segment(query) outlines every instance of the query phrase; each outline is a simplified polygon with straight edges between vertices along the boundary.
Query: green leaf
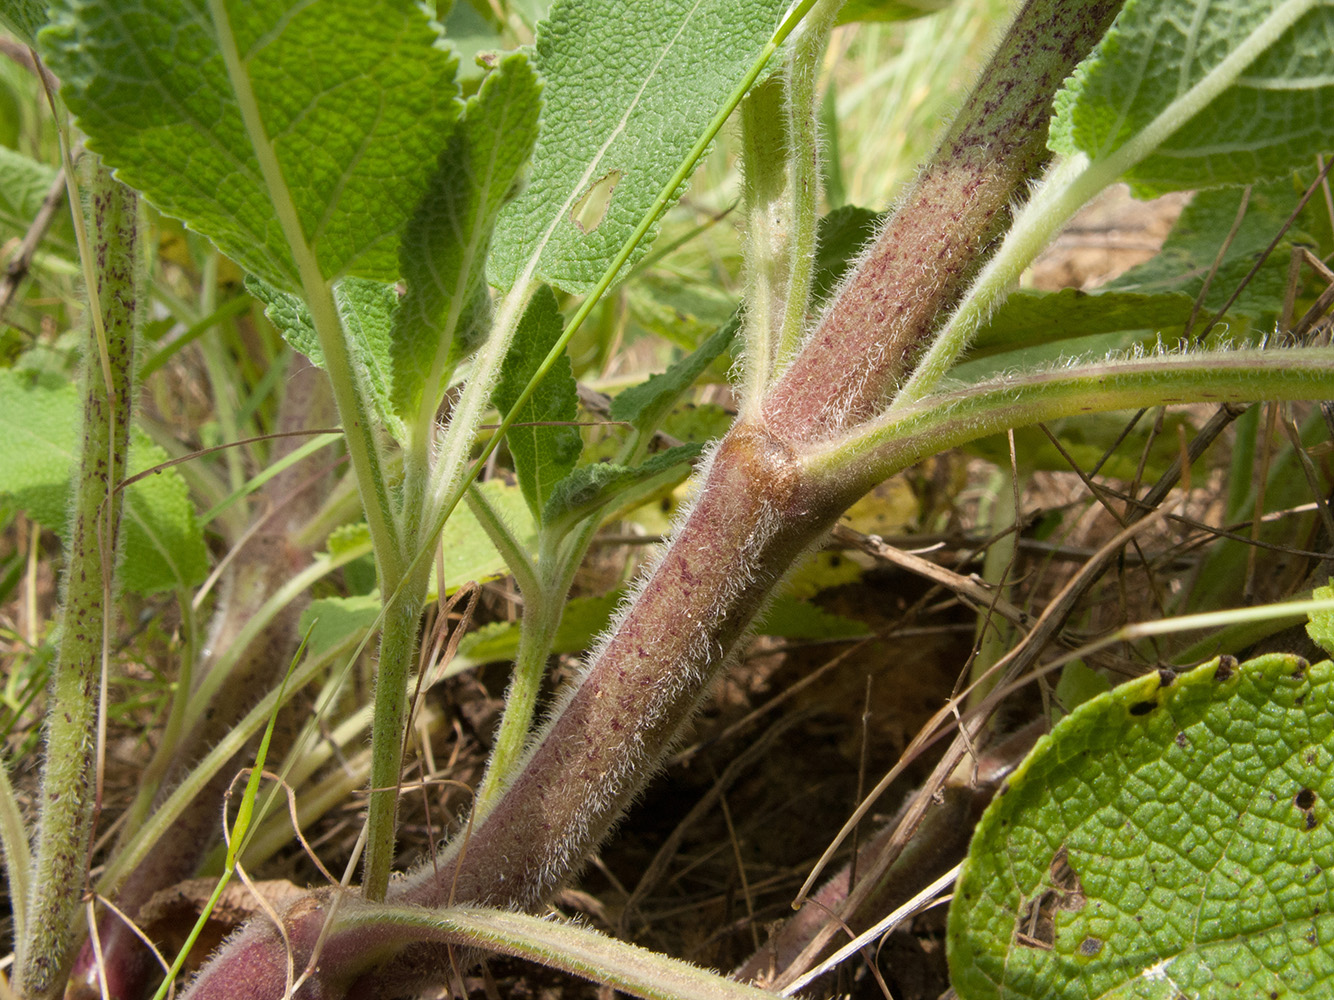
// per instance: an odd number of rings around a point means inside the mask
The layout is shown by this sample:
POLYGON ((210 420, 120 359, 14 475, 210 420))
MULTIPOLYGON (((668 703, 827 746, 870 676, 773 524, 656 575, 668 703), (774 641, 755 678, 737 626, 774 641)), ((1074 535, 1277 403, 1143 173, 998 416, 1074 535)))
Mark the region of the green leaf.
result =
MULTIPOLYGON (((131 591, 146 595, 165 590, 190 587, 202 582, 210 567, 201 529, 190 501, 187 484, 176 469, 171 468, 140 480, 127 490, 123 511, 125 556, 118 568, 118 576, 122 586, 131 591)), ((132 428, 128 473, 134 475, 168 461, 169 455, 138 428, 132 428)))
MULTIPOLYGON (((786 0, 671 0, 635 6, 630 14, 619 0, 558 0, 538 28, 535 45, 537 67, 546 84, 544 113, 528 188, 500 215, 491 267, 492 280, 504 289, 533 274, 564 290, 586 293, 597 281, 771 37, 787 5, 786 0)), ((655 229, 625 265, 628 270, 647 250, 655 229)))
MULTIPOLYGON (((532 514, 537 520, 557 484, 574 468, 583 445, 578 426, 572 426, 578 415, 577 388, 567 354, 563 356, 544 377, 529 400, 518 410, 515 423, 509 428, 507 439, 518 479, 532 514)), ((516 331, 492 398, 499 412, 507 415, 564 329, 553 291, 544 286, 534 295, 516 331)))
POLYGON ((875 23, 894 22, 912 19, 935 13, 949 6, 951 0, 848 0, 838 14, 837 25, 861 22, 871 22, 875 23))
POLYGON ((1067 154, 1080 149, 1095 161, 1107 158, 1160 116, 1185 115, 1183 96, 1230 57, 1250 60, 1234 83, 1188 120, 1126 175, 1138 194, 1248 183, 1310 164, 1315 153, 1329 150, 1334 133, 1329 110, 1334 99, 1334 74, 1329 55, 1334 29, 1334 8, 1317 0, 1130 0, 1107 35, 1058 96, 1050 141, 1052 149, 1067 154))
POLYGON ((555 527, 583 519, 620 497, 633 487, 638 486, 666 473, 675 471, 674 482, 682 481, 689 473, 689 464, 703 451, 700 444, 688 444, 672 448, 653 456, 637 467, 629 467, 608 462, 600 462, 576 468, 556 485, 546 503, 542 517, 543 525, 555 527))
POLYGON ((56 0, 40 42, 49 64, 63 82, 62 93, 89 141, 123 181, 144 193, 159 209, 209 237, 243 267, 284 289, 301 288, 297 260, 280 224, 224 60, 232 36, 245 88, 252 91, 272 155, 294 205, 301 232, 326 280, 352 274, 388 281, 398 278, 398 234, 418 202, 457 110, 454 58, 437 45, 438 35, 415 0, 325 0, 317 4, 280 0, 224 0, 226 24, 215 24, 205 0, 142 0, 131 5, 97 0, 56 0))
MULTIPOLYGON (((508 567, 470 510, 461 504, 450 517, 440 536, 441 565, 447 593, 469 582, 484 582, 508 575, 508 567)), ((523 492, 519 488, 494 479, 480 485, 492 507, 506 522, 516 540, 530 552, 536 549, 537 528, 523 492)))
POLYGON ((8 234, 23 234, 35 218, 56 174, 55 169, 0 144, 0 230, 8 234))
POLYGON ((1328 872, 1334 860, 1334 703, 1334 664, 1272 654, 1241 665, 1226 657, 1179 676, 1161 670, 1084 703, 1042 739, 994 800, 979 824, 953 896, 948 932, 951 981, 962 1000, 1129 998, 1317 997, 1334 990, 1334 916, 1328 872))
POLYGON ((301 614, 298 626, 298 633, 307 637, 306 656, 314 659, 369 629, 375 622, 381 610, 382 602, 378 594, 315 599, 311 602, 301 614))
MULTIPOLYGON (((1334 653, 1334 613, 1328 612, 1322 612, 1311 615, 1306 627, 1309 637, 1327 652, 1334 653)), ((1329 586, 1316 588, 1312 595, 1316 599, 1329 599, 1334 598, 1334 579, 1329 586)))
MULTIPOLYGON (((393 436, 401 442, 406 438, 405 426, 391 408, 392 376, 391 332, 399 302, 394 286, 366 279, 346 278, 334 285, 334 298, 344 330, 349 334, 354 363, 379 415, 393 436)), ((308 310, 300 297, 252 276, 246 280, 246 288, 266 305, 265 314, 288 342, 317 365, 324 367, 323 353, 308 310)))
POLYGON ((784 595, 775 600, 756 624, 754 631, 758 634, 796 640, 844 640, 864 637, 872 634, 872 630, 863 622, 825 611, 816 605, 789 595, 784 595))
MULTIPOLYGON (((596 597, 574 598, 566 603, 550 652, 557 654, 573 653, 590 648, 596 638, 608 625, 623 596, 619 591, 596 597)), ((487 625, 468 634, 461 641, 451 670, 494 662, 513 661, 517 653, 521 625, 517 622, 498 622, 487 625)))
POLYGON ((873 237, 884 215, 857 206, 843 206, 835 209, 819 220, 817 238, 816 265, 812 281, 812 300, 819 301, 826 299, 845 274, 859 253, 873 237))
MULTIPOLYGON (((1107 287, 1109 292, 1120 290, 1151 294, 1170 292, 1184 294, 1195 300, 1236 219, 1242 193, 1234 189, 1197 192, 1181 214, 1158 255, 1124 273, 1107 287)), ((1226 302, 1291 215, 1300 195, 1290 180, 1253 187, 1243 220, 1227 249, 1203 302, 1206 312, 1198 321, 1202 325, 1226 302)), ((1302 225, 1309 219, 1300 217, 1229 310, 1229 315, 1264 320, 1266 326, 1281 310, 1286 289, 1289 252, 1293 243, 1316 243, 1302 225)))
POLYGON ((1152 330, 1175 336, 1181 333, 1193 307, 1194 297, 1181 291, 1155 293, 1110 291, 1084 292, 1077 289, 1062 289, 1054 292, 1020 290, 1013 292, 980 331, 969 349, 968 358, 973 359, 1043 344, 1124 330, 1152 330))
MULTIPOLYGON (((10 499, 34 520, 67 540, 70 496, 79 447, 80 396, 76 387, 55 375, 0 370, 0 431, 8 445, 0 451, 0 495, 10 499)), ((200 583, 208 571, 208 561, 202 533, 179 471, 168 468, 128 487, 123 512, 123 559, 118 570, 122 587, 143 594, 200 583)), ((133 429, 127 470, 133 475, 166 461, 168 456, 140 431, 133 429)))
POLYGON ((613 420, 629 422, 641 431, 649 432, 655 429, 675 404, 677 400, 722 353, 727 350, 740 327, 739 316, 734 316, 729 322, 720 328, 691 354, 670 366, 664 373, 654 375, 644 382, 623 391, 611 402, 610 415, 613 420))
POLYGON ((536 140, 541 88, 525 54, 507 55, 483 83, 480 92, 466 103, 463 119, 450 135, 424 198, 407 226, 400 252, 401 269, 409 290, 395 318, 392 336, 395 410, 409 421, 419 407, 424 386, 430 394, 427 404, 434 410, 457 360, 471 351, 485 333, 490 310, 483 269, 497 215, 508 198, 536 140))
POLYGON ((14 33, 25 45, 34 46, 37 32, 47 21, 46 3, 41 0, 0 0, 0 24, 14 33))

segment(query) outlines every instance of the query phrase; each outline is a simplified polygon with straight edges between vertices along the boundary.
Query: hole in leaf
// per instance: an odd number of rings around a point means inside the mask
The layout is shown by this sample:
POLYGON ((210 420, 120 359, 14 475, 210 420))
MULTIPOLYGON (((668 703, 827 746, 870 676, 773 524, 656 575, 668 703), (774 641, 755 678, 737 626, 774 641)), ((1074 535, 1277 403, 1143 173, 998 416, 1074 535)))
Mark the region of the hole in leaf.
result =
POLYGON ((1132 716, 1143 716, 1149 714, 1157 707, 1157 703, 1153 701, 1143 701, 1130 706, 1129 711, 1132 716))
POLYGON ((1294 801, 1297 807, 1304 811, 1308 811, 1312 809, 1315 803, 1317 797, 1315 792, 1308 788, 1303 788, 1296 795, 1294 801))
POLYGON ((1069 864, 1067 850, 1063 845, 1055 854, 1049 867, 1048 878, 1036 896, 1027 903, 1019 917, 1020 925, 1016 940, 1022 946, 1049 951, 1055 944, 1055 915, 1062 910, 1073 912, 1083 909, 1086 899, 1079 875, 1069 864))
POLYGON ((580 197, 571 210, 570 217, 575 226, 583 233, 589 233, 596 229, 605 218, 615 189, 623 173, 618 170, 612 170, 593 183, 587 191, 580 197))
POLYGON ((1219 664, 1215 672, 1214 679, 1219 682, 1223 682, 1229 680, 1235 671, 1237 663, 1236 658, 1227 655, 1220 657, 1219 664))

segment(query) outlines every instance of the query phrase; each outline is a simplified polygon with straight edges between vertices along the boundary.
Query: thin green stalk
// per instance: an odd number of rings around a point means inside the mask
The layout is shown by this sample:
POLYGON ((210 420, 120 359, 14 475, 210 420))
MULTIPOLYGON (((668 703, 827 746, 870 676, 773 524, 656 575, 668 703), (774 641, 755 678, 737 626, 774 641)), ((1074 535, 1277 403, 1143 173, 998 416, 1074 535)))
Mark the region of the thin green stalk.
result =
POLYGON ((786 102, 788 157, 791 166, 787 284, 775 358, 776 368, 781 371, 797 352, 804 337, 816 254, 818 208, 821 175, 818 95, 816 85, 819 68, 828 44, 830 33, 845 0, 820 0, 811 10, 794 42, 789 60, 786 102))
POLYGON ((784 194, 788 180, 786 157, 790 148, 785 136, 784 76, 778 74, 756 87, 741 104, 741 128, 745 210, 744 243, 746 288, 743 330, 745 349, 741 398, 749 404, 760 400, 772 377, 775 359, 777 326, 781 323, 783 290, 786 283, 788 233, 784 194))
POLYGON ((1113 360, 986 383, 953 393, 929 396, 908 407, 894 410, 839 439, 806 449, 800 462, 808 472, 835 480, 867 482, 867 488, 922 458, 1005 429, 1087 413, 1187 402, 1236 402, 1334 398, 1334 348, 1303 348, 1278 351, 1236 350, 1113 360))
POLYGON ((57 995, 76 949, 98 794, 98 745, 107 639, 113 612, 111 604, 123 495, 115 486, 124 478, 133 395, 133 363, 143 287, 139 259, 138 198, 98 164, 90 184, 96 264, 96 299, 104 309, 95 326, 105 329, 111 392, 94 360, 99 354, 96 334, 90 333, 85 349, 82 449, 76 486, 60 643, 47 708, 46 749, 39 802, 39 820, 26 935, 19 944, 15 985, 19 994, 32 999, 57 995))
POLYGON ((511 682, 505 697, 505 708, 482 783, 476 795, 473 822, 479 823, 504 793, 518 769, 532 731, 538 696, 574 575, 600 521, 599 516, 588 517, 564 546, 544 535, 538 558, 538 580, 535 588, 523 590, 524 602, 519 641, 511 682))
POLYGON ((303 295, 320 343, 364 508, 382 581, 401 581, 404 553, 384 473, 384 461, 367 397, 352 361, 329 281, 323 277, 315 249, 307 241, 291 193, 267 131, 250 80, 239 53, 224 0, 209 0, 209 9, 228 76, 274 210, 293 255, 299 273, 303 295))
POLYGON ((430 575, 430 562, 423 560, 396 587, 386 581, 385 592, 390 595, 384 605, 375 694, 375 708, 372 726, 372 761, 362 890, 366 899, 373 901, 382 900, 387 889, 395 851, 396 817, 403 754, 408 682, 414 672, 421 610, 430 575))

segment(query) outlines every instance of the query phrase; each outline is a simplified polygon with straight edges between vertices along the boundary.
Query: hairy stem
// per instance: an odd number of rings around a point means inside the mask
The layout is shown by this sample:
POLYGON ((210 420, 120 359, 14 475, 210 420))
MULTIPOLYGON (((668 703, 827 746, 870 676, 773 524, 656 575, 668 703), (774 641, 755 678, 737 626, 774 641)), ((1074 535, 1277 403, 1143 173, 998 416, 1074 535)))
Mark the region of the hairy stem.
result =
POLYGON ((105 331, 110 388, 93 361, 99 350, 93 334, 86 342, 82 442, 74 505, 60 645, 49 696, 37 842, 26 938, 20 943, 15 984, 18 994, 32 999, 59 993, 77 943, 98 790, 98 746, 104 679, 102 674, 110 625, 123 494, 116 488, 125 475, 133 394, 133 362, 143 288, 138 245, 138 199, 99 164, 90 183, 99 324, 105 331))
POLYGON ((776 433, 794 440, 813 440, 857 424, 881 410, 908 372, 942 316, 958 301, 1010 220, 1010 209, 1047 162, 1046 136, 1052 97, 1067 75, 1100 38, 1120 8, 1120 0, 1028 0, 932 158, 862 260, 841 286, 814 333, 763 405, 776 433))

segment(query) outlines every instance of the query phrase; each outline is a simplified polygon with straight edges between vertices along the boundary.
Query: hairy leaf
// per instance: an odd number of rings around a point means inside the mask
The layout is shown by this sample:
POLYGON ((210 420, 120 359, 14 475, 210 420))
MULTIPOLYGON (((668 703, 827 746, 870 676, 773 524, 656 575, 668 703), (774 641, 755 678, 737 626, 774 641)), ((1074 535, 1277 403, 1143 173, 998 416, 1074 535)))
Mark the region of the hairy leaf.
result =
POLYGON ((1316 997, 1334 989, 1334 958, 1329 949, 1334 922, 1328 873, 1334 848, 1330 803, 1334 800, 1334 664, 1272 654, 1241 665, 1226 657, 1179 676, 1163 671, 1132 681, 1082 705, 1042 739, 989 807, 978 828, 955 890, 948 935, 952 983, 963 1000, 999 998, 1129 998, 1316 997))
MULTIPOLYGON (((394 286, 366 279, 346 278, 334 286, 334 298, 342 324, 356 348, 352 355, 359 368, 358 372, 383 422, 397 440, 406 438, 403 423, 391 408, 392 377, 391 332, 399 302, 394 286)), ((323 366, 323 353, 309 312, 300 297, 253 277, 247 280, 247 289, 266 304, 265 314, 290 344, 317 365, 323 366)))
POLYGON ((144 0, 111 4, 93 0, 55 0, 51 25, 40 36, 45 57, 63 83, 62 93, 89 141, 125 183, 143 192, 158 208, 206 235, 242 266, 281 288, 300 288, 298 249, 289 245, 244 120, 241 100, 223 56, 235 54, 243 88, 252 93, 267 141, 260 153, 275 160, 302 233, 325 279, 351 274, 391 281, 398 277, 397 249, 400 230, 421 197, 430 168, 457 113, 454 58, 443 50, 420 5, 410 0, 325 0, 317 4, 280 0, 226 0, 225 23, 215 23, 206 0, 144 0))
POLYGON ((497 214, 510 196, 536 139, 541 88, 525 54, 515 53, 505 57, 466 104, 463 119, 450 136, 424 198, 407 227, 399 254, 408 292, 393 322, 394 406, 406 420, 417 410, 424 387, 432 396, 427 402, 433 409, 455 363, 475 347, 489 316, 484 267, 497 214))
POLYGON ((1139 194, 1248 183, 1312 163, 1315 152, 1329 151, 1334 134, 1334 69, 1328 56, 1334 32, 1334 8, 1317 0, 1131 0, 1093 54, 1077 70, 1066 90, 1057 96, 1057 116, 1051 131, 1051 148, 1067 154, 1081 149, 1093 160, 1105 159, 1162 114, 1181 113, 1183 96, 1230 57, 1251 57, 1238 79, 1126 175, 1139 194))
MULTIPOLYGON (((1234 188, 1198 192, 1179 217, 1158 255, 1126 272, 1108 286, 1108 291, 1123 290, 1144 293, 1178 292, 1188 295, 1193 301, 1203 287, 1206 277, 1226 245, 1218 270, 1203 300, 1208 314, 1198 317, 1202 325, 1228 300, 1291 215, 1300 195, 1291 180, 1253 186, 1244 216, 1230 244, 1226 242, 1241 203, 1242 193, 1234 188)), ((1307 208, 1230 308, 1229 315, 1269 321, 1280 312, 1286 290, 1289 251, 1294 243, 1315 242, 1305 230, 1311 210, 1307 208)))
POLYGON ((624 390, 613 400, 610 412, 612 419, 629 422, 642 431, 650 431, 656 428, 679 398, 722 353, 727 350, 740 327, 740 318, 735 316, 691 354, 670 366, 664 373, 654 375, 644 382, 624 390))
MULTIPOLYGON (((578 414, 577 388, 567 354, 563 356, 540 382, 535 392, 518 411, 515 424, 508 430, 507 439, 521 488, 535 519, 540 519, 545 504, 558 483, 574 468, 583 445, 579 429, 572 425, 578 414)), ((534 295, 516 331, 493 395, 493 404, 507 415, 564 329, 554 292, 544 286, 534 295)))
MULTIPOLYGON (((33 519, 67 540, 71 479, 78 460, 81 401, 77 388, 63 379, 28 372, 0 371, 0 430, 8 445, 0 451, 0 494, 9 497, 33 519)), ((124 559, 118 571, 121 585, 142 595, 199 583, 209 570, 202 532, 184 482, 177 469, 168 469, 139 481, 128 488, 123 511, 124 559)), ((132 431, 128 470, 131 476, 167 461, 167 454, 138 429, 132 431)))
POLYGON ((46 3, 41 0, 0 0, 0 24, 16 34, 27 45, 33 45, 38 31, 47 21, 46 3))
POLYGON ((7 236, 24 234, 37 213, 56 174, 56 170, 0 144, 0 232, 7 236))
MULTIPOLYGON (((538 28, 535 46, 537 66, 544 80, 546 105, 528 188, 500 215, 490 275, 504 289, 532 273, 565 291, 585 292, 597 281, 721 106, 768 42, 787 5, 783 0, 673 0, 637 5, 628 13, 618 0, 558 0, 538 28)), ((638 253, 645 253, 653 235, 651 231, 638 253)))
POLYGON ((544 525, 554 526, 564 522, 572 524, 614 501, 628 490, 671 471, 676 470, 675 481, 683 480, 689 472, 689 464, 703 451, 700 444, 688 444, 672 448, 653 456, 636 468, 601 462, 577 468, 557 484, 546 503, 542 518, 544 525))

